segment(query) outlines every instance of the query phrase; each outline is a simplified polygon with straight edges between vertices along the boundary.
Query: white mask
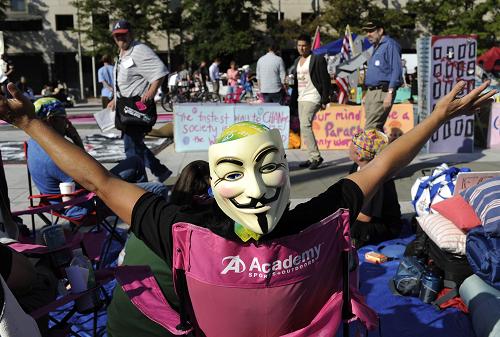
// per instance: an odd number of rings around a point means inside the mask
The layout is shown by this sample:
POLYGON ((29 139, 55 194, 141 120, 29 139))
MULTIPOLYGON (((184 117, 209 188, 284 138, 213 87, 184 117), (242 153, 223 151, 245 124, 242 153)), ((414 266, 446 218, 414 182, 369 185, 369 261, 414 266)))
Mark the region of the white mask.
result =
POLYGON ((289 171, 279 130, 275 129, 242 138, 212 145, 209 149, 209 160, 212 191, 219 207, 232 219, 237 223, 257 234, 267 234, 273 230, 281 217, 289 202, 290 190, 289 171))

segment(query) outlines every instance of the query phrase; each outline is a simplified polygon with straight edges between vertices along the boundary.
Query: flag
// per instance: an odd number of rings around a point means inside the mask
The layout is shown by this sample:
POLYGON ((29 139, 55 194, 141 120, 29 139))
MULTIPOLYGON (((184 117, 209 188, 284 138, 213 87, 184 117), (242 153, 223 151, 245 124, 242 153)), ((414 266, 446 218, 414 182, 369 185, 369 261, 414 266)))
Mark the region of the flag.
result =
POLYGON ((319 26, 317 26, 313 42, 312 49, 313 51, 321 46, 320 35, 319 26))
MULTIPOLYGON (((349 81, 348 77, 342 77, 344 78, 337 77, 336 82, 339 89, 338 102, 340 104, 346 104, 348 100, 349 90, 349 81)), ((348 29, 346 29, 346 33, 344 37, 341 49, 340 55, 340 59, 339 64, 342 64, 350 59, 351 53, 350 42, 349 44, 350 33, 348 29)))

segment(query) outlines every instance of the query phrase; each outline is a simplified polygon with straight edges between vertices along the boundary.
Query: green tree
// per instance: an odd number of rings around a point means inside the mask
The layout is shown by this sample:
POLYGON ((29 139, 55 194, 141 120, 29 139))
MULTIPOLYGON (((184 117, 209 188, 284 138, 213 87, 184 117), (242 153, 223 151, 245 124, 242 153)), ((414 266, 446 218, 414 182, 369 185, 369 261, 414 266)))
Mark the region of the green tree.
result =
POLYGON ((183 46, 188 60, 192 62, 198 61, 204 58, 212 59, 218 56, 226 58, 235 58, 242 62, 254 59, 253 51, 261 45, 262 32, 257 29, 262 23, 262 9, 263 0, 184 0, 183 5, 183 14, 182 19, 184 30, 182 34, 185 41, 183 46))
POLYGON ((331 26, 331 28, 337 32, 337 36, 343 36, 346 25, 349 25, 353 33, 362 33, 361 29, 364 23, 371 19, 375 19, 383 24, 387 33, 398 39, 407 38, 412 35, 414 28, 414 18, 403 8, 385 8, 373 1, 367 0, 353 0, 349 1, 341 0, 325 0, 325 13, 323 16, 324 21, 331 26))
POLYGON ((343 36, 345 28, 349 24, 352 32, 360 32, 363 22, 363 17, 366 17, 371 6, 371 0, 352 0, 348 1, 342 0, 324 0, 325 6, 325 11, 322 17, 326 24, 328 24, 331 28, 337 32, 337 37, 343 36))
POLYGON ((499 39, 500 25, 500 0, 487 0, 483 2, 478 2, 471 0, 417 0, 407 4, 407 10, 415 14, 417 20, 421 26, 418 30, 421 33, 426 33, 436 35, 463 34, 471 34, 473 33, 478 35, 478 48, 480 52, 491 47, 497 43, 499 39))
POLYGON ((130 22, 133 28, 135 38, 152 46, 155 47, 151 42, 151 33, 157 33, 163 26, 163 22, 166 5, 164 1, 138 0, 73 0, 72 5, 76 7, 78 11, 76 30, 80 32, 86 44, 92 46, 91 50, 86 50, 87 54, 101 55, 107 53, 112 55, 116 52, 116 48, 110 32, 110 25, 120 19, 124 19, 130 22))

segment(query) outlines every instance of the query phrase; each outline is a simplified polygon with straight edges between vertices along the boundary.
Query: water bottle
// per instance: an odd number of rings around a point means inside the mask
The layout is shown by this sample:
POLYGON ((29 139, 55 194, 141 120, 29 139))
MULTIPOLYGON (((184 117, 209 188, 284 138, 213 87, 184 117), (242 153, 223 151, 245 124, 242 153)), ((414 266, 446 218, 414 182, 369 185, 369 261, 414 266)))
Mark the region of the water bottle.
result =
MULTIPOLYGON (((88 289, 95 288, 96 285, 93 267, 90 261, 83 253, 81 248, 73 250, 73 258, 68 268, 66 268, 67 275, 71 285, 71 291, 74 293, 79 293, 84 292, 88 289)), ((81 313, 90 312, 99 306, 99 296, 96 288, 95 290, 76 299, 76 310, 81 313)))
POLYGON ((442 281, 440 277, 428 270, 423 275, 421 281, 421 285, 419 297, 424 303, 430 303, 436 299, 437 295, 442 288, 442 281))

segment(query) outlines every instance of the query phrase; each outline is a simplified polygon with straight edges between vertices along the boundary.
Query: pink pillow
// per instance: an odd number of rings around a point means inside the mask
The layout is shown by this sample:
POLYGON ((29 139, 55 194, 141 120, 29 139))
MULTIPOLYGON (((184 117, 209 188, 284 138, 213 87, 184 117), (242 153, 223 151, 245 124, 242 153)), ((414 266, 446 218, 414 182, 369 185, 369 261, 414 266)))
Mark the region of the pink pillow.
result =
POLYGON ((431 206, 432 209, 438 212, 443 216, 454 223, 457 227, 465 231, 478 226, 481 225, 481 221, 476 214, 474 210, 464 198, 459 194, 447 199, 446 199, 431 206))

